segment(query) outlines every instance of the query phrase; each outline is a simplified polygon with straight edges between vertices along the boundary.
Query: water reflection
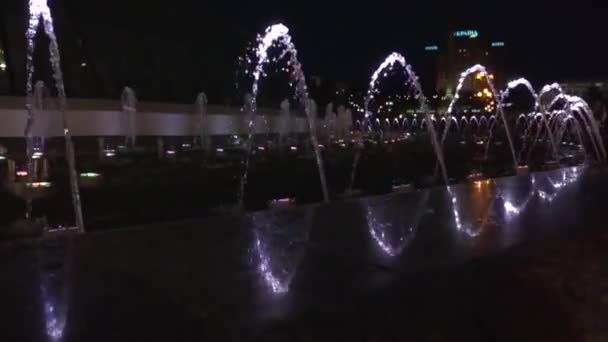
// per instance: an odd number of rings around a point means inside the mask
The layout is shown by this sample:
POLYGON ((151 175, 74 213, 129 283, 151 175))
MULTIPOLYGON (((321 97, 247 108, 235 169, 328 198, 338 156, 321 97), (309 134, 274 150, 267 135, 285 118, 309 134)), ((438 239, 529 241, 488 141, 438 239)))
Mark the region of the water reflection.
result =
MULTIPOLYGON (((466 196, 472 201, 468 204, 458 200, 458 192, 456 188, 451 186, 447 186, 447 192, 450 199, 455 229, 471 238, 479 236, 489 217, 490 212, 494 204, 495 198, 489 196, 491 181, 477 181, 475 188, 476 193, 471 196, 466 196), (473 218, 463 223, 460 212, 464 212, 469 216, 473 218)), ((469 187, 458 190, 469 190, 469 187)))
POLYGON ((524 213, 529 205, 536 197, 543 203, 552 203, 567 186, 577 181, 583 173, 583 167, 574 167, 541 174, 534 174, 530 176, 527 186, 521 187, 522 178, 501 179, 500 184, 495 184, 493 180, 478 181, 474 182, 474 187, 456 187, 448 186, 447 191, 450 201, 454 223, 456 230, 463 233, 470 238, 474 238, 480 235, 485 227, 494 223, 493 218, 502 211, 506 223, 524 213), (502 202, 502 206, 496 204, 497 198, 502 202), (466 219, 462 219, 463 215, 466 215, 466 219))
POLYGON ((45 328, 45 333, 50 341, 60 341, 64 336, 67 321, 68 309, 67 297, 69 292, 68 286, 69 266, 69 262, 66 242, 54 241, 48 240, 43 242, 43 246, 40 247, 38 267, 40 283, 40 296, 43 308, 43 316, 45 328))
POLYGON ((538 181, 533 177, 537 194, 541 200, 551 203, 560 193, 565 188, 569 185, 577 181, 584 171, 584 167, 574 167, 572 168, 559 170, 559 175, 557 178, 554 173, 547 174, 538 181))
POLYGON ((255 213, 251 215, 253 226, 254 244, 252 249, 254 253, 253 258, 257 269, 267 287, 275 294, 287 293, 301 261, 305 253, 305 248, 309 238, 309 234, 314 216, 315 207, 298 207, 289 209, 255 213))
POLYGON ((411 243, 414 239, 428 201, 430 190, 427 189, 422 192, 422 197, 417 193, 405 195, 371 198, 363 200, 368 228, 371 236, 373 240, 383 252, 389 256, 394 257, 400 255, 411 243))

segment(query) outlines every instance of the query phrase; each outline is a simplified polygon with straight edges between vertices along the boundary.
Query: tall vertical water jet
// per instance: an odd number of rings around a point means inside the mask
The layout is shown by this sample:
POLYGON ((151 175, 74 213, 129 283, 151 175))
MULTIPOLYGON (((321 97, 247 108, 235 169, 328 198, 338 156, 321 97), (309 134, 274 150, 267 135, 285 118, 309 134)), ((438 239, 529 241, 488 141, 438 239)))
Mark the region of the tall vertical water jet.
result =
POLYGON ((195 103, 195 110, 198 117, 197 130, 199 137, 200 141, 200 145, 203 149, 208 150, 210 145, 208 141, 207 122, 207 112, 208 100, 206 95, 204 92, 200 92, 196 98, 195 103))
POLYGON ((291 69, 290 73, 292 85, 295 87, 295 95, 304 109, 307 116, 309 127, 310 137, 316 159, 324 201, 329 203, 329 196, 322 158, 316 134, 315 117, 316 113, 311 113, 312 105, 307 89, 305 76, 301 64, 298 59, 298 53, 288 29, 284 24, 276 24, 267 28, 264 35, 258 37, 258 44, 255 52, 257 60, 252 72, 253 80, 251 91, 251 98, 249 103, 245 102, 245 107, 248 107, 248 125, 249 131, 247 145, 247 155, 245 165, 245 171, 241 180, 241 191, 239 195, 239 207, 242 207, 244 193, 244 189, 247 179, 255 121, 255 114, 257 107, 257 99, 259 88, 259 83, 264 74, 264 66, 271 62, 269 55, 269 50, 273 44, 280 44, 282 48, 280 56, 272 61, 279 60, 289 55, 288 65, 291 69))
MULTIPOLYGON (((50 60, 58 96, 59 110, 63 124, 66 155, 69 171, 71 194, 76 226, 82 232, 84 232, 84 226, 77 175, 75 165, 75 154, 66 113, 66 95, 62 71, 60 65, 60 54, 57 39, 55 34, 51 12, 46 0, 29 0, 29 14, 28 27, 26 33, 27 47, 26 70, 26 104, 28 124, 26 128, 26 138, 29 134, 33 117, 33 76, 34 70, 33 55, 35 48, 35 38, 38 27, 42 24, 45 32, 49 39, 50 60)), ((28 153, 28 164, 31 164, 32 154, 28 153)))
POLYGON ((125 121, 126 121, 127 138, 125 142, 125 146, 133 148, 136 143, 135 118, 137 110, 137 101, 134 90, 129 87, 125 87, 122 92, 121 99, 122 109, 125 121))
MULTIPOLYGON (((481 65, 477 64, 464 71, 461 75, 453 98, 448 107, 446 114, 447 116, 452 117, 453 110, 456 103, 460 97, 460 93, 464 85, 464 83, 470 75, 477 73, 481 73, 489 88, 496 105, 497 116, 499 116, 505 127, 505 131, 511 152, 514 169, 517 171, 518 163, 509 127, 503 110, 502 111, 501 99, 497 94, 496 90, 493 83, 490 79, 486 68, 481 65)), ((448 132, 451 121, 449 119, 441 140, 442 147, 448 132)))
MULTIPOLYGON (((369 106, 375 95, 378 91, 377 87, 381 73, 387 69, 392 70, 397 63, 404 69, 404 74, 406 77, 406 82, 410 81, 415 93, 414 98, 418 100, 418 111, 423 113, 427 123, 426 127, 430 137, 431 143, 439 163, 444 182, 447 186, 448 182, 447 170, 445 166, 442 149, 439 145, 434 127, 432 118, 427 106, 427 101, 419 81, 410 64, 407 63, 404 56, 394 51, 387 57, 373 73, 370 80, 367 93, 364 104, 365 122, 371 126, 372 118, 372 114, 369 110, 369 106)), ((353 188, 357 165, 360 158, 361 150, 361 145, 357 150, 353 164, 349 190, 353 188)))

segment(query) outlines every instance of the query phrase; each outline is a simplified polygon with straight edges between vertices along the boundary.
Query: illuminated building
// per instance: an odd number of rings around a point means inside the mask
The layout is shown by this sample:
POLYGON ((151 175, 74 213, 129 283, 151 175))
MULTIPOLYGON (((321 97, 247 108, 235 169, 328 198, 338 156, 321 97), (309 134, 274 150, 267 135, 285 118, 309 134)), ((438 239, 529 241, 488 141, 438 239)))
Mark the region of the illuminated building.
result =
POLYGON ((504 70, 504 55, 507 45, 506 41, 489 39, 476 29, 461 29, 459 30, 451 31, 448 35, 445 45, 435 44, 427 44, 424 48, 428 58, 434 61, 435 67, 435 91, 441 95, 453 95, 455 86, 458 82, 461 73, 468 68, 476 64, 484 65, 493 76, 494 82, 499 89, 505 81, 504 70))

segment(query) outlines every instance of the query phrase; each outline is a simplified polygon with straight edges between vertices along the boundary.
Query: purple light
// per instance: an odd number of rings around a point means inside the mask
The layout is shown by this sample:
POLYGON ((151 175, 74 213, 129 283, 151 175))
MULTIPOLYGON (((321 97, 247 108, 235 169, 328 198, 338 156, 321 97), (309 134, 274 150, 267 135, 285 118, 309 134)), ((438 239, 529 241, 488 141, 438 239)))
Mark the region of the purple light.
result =
POLYGON ((16 175, 20 177, 24 177, 28 175, 28 172, 26 171, 18 171, 17 170, 16 175))

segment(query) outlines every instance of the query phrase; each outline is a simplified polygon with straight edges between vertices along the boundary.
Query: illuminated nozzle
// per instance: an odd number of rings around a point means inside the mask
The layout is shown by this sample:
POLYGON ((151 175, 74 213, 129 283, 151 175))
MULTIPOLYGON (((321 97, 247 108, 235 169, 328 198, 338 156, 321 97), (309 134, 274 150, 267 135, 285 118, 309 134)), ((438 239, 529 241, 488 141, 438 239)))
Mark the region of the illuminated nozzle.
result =
POLYGON ((476 172, 469 174, 467 177, 468 180, 478 180, 483 177, 483 174, 479 172, 476 172))
POLYGON ((31 183, 26 183, 26 186, 30 188, 49 188, 53 185, 49 182, 33 182, 31 183))
POLYGON ((92 172, 84 172, 86 173, 82 173, 79 175, 83 178, 96 178, 102 176, 98 173, 92 172))
POLYGON ((414 190, 415 189, 413 185, 408 183, 409 184, 397 184, 392 186, 392 191, 395 192, 399 193, 410 192, 414 190))
POLYGON ((269 203, 269 207, 272 208, 281 208, 288 207, 292 205, 296 202, 295 198, 291 198, 287 197, 286 198, 282 198, 271 200, 269 203))
POLYGON ((103 151, 103 152, 106 157, 114 157, 116 155, 115 150, 111 149, 107 149, 103 151))
POLYGON ((528 174, 529 170, 529 169, 527 165, 518 165, 516 171, 517 174, 528 174))

